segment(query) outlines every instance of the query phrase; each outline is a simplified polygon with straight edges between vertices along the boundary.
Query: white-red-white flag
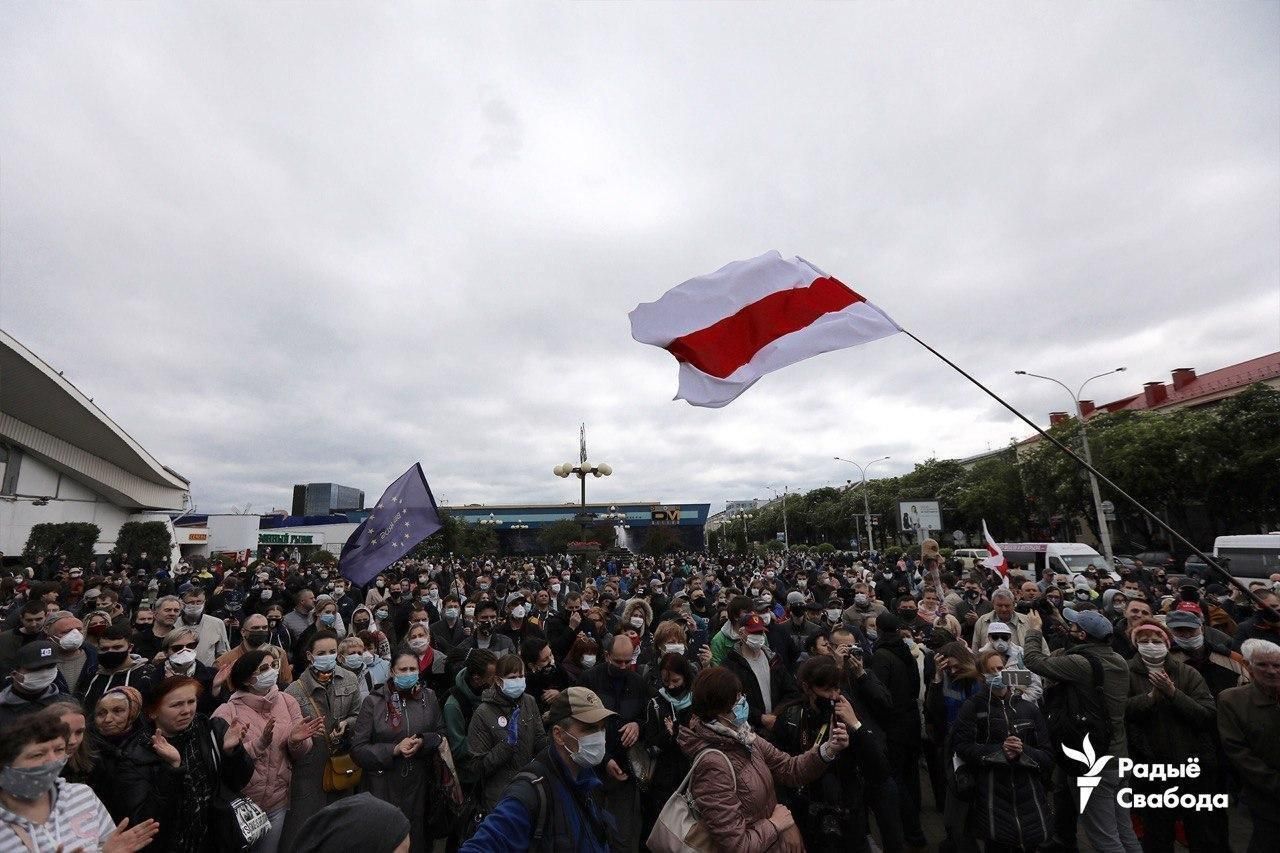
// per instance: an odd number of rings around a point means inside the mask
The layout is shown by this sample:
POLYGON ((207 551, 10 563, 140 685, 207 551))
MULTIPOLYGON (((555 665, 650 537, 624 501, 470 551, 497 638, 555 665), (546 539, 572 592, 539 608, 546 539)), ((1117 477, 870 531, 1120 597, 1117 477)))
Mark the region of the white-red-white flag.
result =
POLYGON ((983 518, 983 532, 988 552, 990 556, 982 561, 984 567, 997 571, 1002 579, 1001 586, 1009 588, 1009 566, 1002 550, 991 535, 983 518))
POLYGON ((632 335, 637 341, 666 349, 680 362, 677 398, 699 406, 722 408, 766 374, 818 354, 870 342, 902 331, 891 318, 844 284, 799 257, 784 259, 776 250, 752 259, 730 263, 713 273, 685 281, 654 302, 641 304, 630 313, 632 335))

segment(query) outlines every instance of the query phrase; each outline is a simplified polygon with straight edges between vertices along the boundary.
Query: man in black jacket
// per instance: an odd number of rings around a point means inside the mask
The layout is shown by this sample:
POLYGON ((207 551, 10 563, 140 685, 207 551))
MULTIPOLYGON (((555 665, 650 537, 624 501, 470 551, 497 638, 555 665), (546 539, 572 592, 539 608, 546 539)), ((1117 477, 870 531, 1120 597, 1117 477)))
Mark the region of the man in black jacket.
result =
POLYGON ((920 820, 921 799, 919 766, 922 750, 920 692, 921 674, 916 660, 906 642, 909 632, 899 617, 892 613, 886 613, 877 618, 878 640, 870 665, 872 671, 889 692, 893 711, 888 718, 880 721, 885 732, 891 771, 897 783, 905 843, 912 847, 924 847, 928 844, 920 820))
POLYGON ((647 696, 644 679, 630 668, 633 645, 626 635, 615 635, 606 652, 605 666, 596 666, 583 673, 581 685, 595 693, 606 708, 615 713, 607 719, 607 747, 604 762, 604 806, 616 820, 619 843, 612 849, 623 851, 638 851, 640 846, 640 803, 637 783, 630 773, 627 751, 638 742, 647 696))

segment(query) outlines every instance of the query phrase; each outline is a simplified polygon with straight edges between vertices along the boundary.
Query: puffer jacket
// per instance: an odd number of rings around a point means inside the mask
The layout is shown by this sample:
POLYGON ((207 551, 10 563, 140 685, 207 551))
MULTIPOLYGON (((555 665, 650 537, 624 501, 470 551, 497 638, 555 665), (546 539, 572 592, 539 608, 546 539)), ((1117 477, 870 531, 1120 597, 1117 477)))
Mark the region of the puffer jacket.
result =
POLYGON ((467 742, 469 754, 474 757, 473 768, 482 782, 481 807, 488 811, 497 804, 509 782, 530 760, 547 746, 547 737, 535 698, 526 692, 515 702, 497 689, 492 687, 485 690, 469 724, 467 742))
MULTIPOLYGON (((1193 668, 1170 657, 1166 658, 1164 669, 1177 688, 1171 698, 1158 694, 1150 681, 1147 668, 1140 656, 1135 655, 1129 662, 1130 692, 1126 710, 1127 733, 1130 755, 1134 760, 1152 763, 1181 763, 1189 756, 1199 756, 1201 779, 1215 779, 1209 771, 1216 768, 1218 751, 1215 739, 1217 713, 1214 698, 1202 676, 1193 668)), ((1192 785, 1189 779, 1183 789, 1192 785)))
POLYGON ((212 717, 230 722, 248 722, 249 728, 243 739, 244 748, 254 764, 254 774, 242 793, 268 812, 288 806, 294 763, 312 749, 312 740, 308 739, 298 744, 289 743, 289 735, 293 728, 303 717, 297 699, 273 687, 265 696, 238 690, 226 702, 217 708, 212 717), (261 737, 269 719, 275 719, 270 744, 264 749, 259 748, 261 737))
POLYGON ((689 790, 717 852, 760 853, 774 849, 779 837, 776 827, 769 819, 778 803, 776 785, 801 786, 820 777, 828 766, 815 748, 792 758, 760 737, 755 738, 750 751, 736 738, 714 729, 695 716, 689 726, 679 729, 678 744, 695 764, 690 780, 689 790), (728 764, 717 755, 708 755, 697 761, 698 754, 707 749, 720 750, 728 759, 728 764))
POLYGON ((984 687, 964 703, 951 731, 950 747, 975 777, 975 784, 971 831, 978 837, 1016 848, 1033 849, 1047 838, 1050 825, 1050 809, 1043 782, 1053 766, 1054 758, 1047 723, 1035 704, 1014 693, 1002 700, 984 687), (1016 761, 1009 761, 1003 750, 1003 741, 1012 734, 1023 742, 1023 752, 1016 761))

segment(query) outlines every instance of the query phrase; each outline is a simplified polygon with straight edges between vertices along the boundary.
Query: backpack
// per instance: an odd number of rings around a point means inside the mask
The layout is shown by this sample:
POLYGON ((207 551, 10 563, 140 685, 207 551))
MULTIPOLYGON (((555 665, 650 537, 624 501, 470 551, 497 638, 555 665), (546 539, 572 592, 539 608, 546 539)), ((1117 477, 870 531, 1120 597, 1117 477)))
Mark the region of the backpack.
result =
POLYGON ((1056 683, 1048 689, 1045 696, 1045 716, 1050 733, 1058 743, 1078 748, 1087 735, 1097 752, 1108 748, 1111 741, 1111 720, 1104 693, 1104 675, 1101 661, 1095 654, 1080 650, 1069 653, 1085 658, 1091 668, 1091 682, 1088 690, 1071 683, 1056 683))

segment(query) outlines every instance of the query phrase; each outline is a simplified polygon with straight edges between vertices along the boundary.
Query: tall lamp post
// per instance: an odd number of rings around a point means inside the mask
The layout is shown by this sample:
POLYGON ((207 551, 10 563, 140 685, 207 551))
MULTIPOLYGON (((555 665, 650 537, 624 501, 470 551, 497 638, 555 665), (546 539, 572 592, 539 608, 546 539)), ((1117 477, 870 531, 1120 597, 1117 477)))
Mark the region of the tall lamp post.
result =
POLYGON ((581 489, 581 506, 584 513, 586 508, 586 477, 591 476, 599 477, 609 476, 613 473, 612 468, 606 463, 592 463, 588 461, 585 437, 585 423, 580 427, 580 463, 576 465, 567 462, 556 466, 552 471, 557 477, 566 478, 571 475, 576 476, 580 479, 581 489))
POLYGON ((743 531, 744 535, 744 552, 749 544, 749 542, 747 523, 753 516, 752 512, 742 511, 733 515, 732 518, 742 520, 743 531))
MULTIPOLYGON (((1071 397, 1080 428, 1084 461, 1092 468, 1093 464, 1087 433, 1086 420, 1080 407, 1080 399, 1084 389, 1093 380, 1125 371, 1124 366, 1087 378, 1075 392, 1058 379, 1022 370, 1015 371, 1016 375, 1033 377, 1052 382, 1063 388, 1071 397)), ((1095 475, 1090 470, 1089 479, 1103 551, 1108 571, 1114 571, 1114 559, 1110 534, 1104 512, 1098 483, 1095 475)))
POLYGON ((837 461, 842 461, 853 465, 859 469, 861 477, 861 487, 863 491, 864 503, 864 519, 867 530, 869 543, 871 552, 875 550, 874 537, 872 531, 868 492, 866 485, 867 481, 866 472, 872 465, 889 460, 889 456, 882 457, 863 464, 837 456, 833 458, 837 461))
POLYGON ((789 553, 789 537, 786 500, 788 492, 788 487, 784 485, 783 490, 780 495, 776 488, 766 483, 764 487, 773 492, 776 498, 780 497, 782 501, 782 505, 784 528, 784 551, 789 553))

